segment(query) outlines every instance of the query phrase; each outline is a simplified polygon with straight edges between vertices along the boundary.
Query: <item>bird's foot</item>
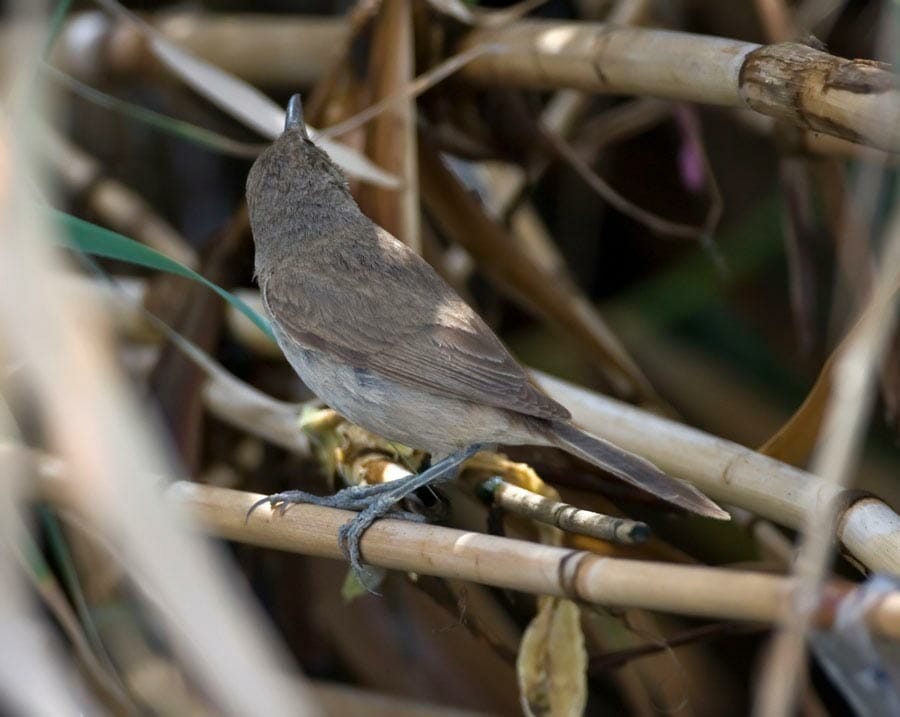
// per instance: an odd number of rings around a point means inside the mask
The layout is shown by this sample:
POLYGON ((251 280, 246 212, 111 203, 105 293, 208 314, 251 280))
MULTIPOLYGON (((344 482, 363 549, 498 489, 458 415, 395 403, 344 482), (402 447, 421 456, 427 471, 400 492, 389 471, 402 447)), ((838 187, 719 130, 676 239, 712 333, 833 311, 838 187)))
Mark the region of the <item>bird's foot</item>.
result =
POLYGON ((273 494, 256 502, 248 512, 248 518, 256 508, 267 503, 274 509, 284 511, 291 504, 306 503, 328 507, 359 511, 358 515, 340 528, 338 539, 339 545, 362 583, 366 584, 360 544, 365 531, 378 519, 384 517, 420 522, 427 520, 422 516, 412 512, 398 509, 397 504, 418 489, 455 476, 461 464, 482 448, 476 445, 440 460, 421 473, 397 480, 373 485, 359 485, 347 487, 330 496, 318 496, 299 490, 289 491, 273 494))

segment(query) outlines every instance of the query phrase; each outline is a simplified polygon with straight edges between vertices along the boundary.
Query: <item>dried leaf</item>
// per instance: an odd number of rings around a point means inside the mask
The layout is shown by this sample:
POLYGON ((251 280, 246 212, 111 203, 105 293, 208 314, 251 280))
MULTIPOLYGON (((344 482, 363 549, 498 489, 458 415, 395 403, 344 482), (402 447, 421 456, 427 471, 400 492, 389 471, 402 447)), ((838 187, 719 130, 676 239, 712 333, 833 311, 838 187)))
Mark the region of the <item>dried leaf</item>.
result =
MULTIPOLYGON (((831 393, 833 368, 839 355, 853 340, 854 335, 858 332, 873 310, 879 308, 869 303, 864 312, 831 355, 822 368, 811 390, 801 405, 784 425, 760 448, 759 452, 797 466, 802 466, 807 462, 816 443, 824 414, 831 393)), ((900 291, 900 273, 893 280, 893 300, 900 291)), ((887 361, 897 354, 892 351, 887 351, 887 361)))
POLYGON ((587 697, 587 681, 586 677, 587 659, 578 606, 570 600, 554 597, 545 597, 540 600, 539 611, 524 633, 517 660, 517 673, 523 710, 530 717, 578 717, 583 714, 587 697))

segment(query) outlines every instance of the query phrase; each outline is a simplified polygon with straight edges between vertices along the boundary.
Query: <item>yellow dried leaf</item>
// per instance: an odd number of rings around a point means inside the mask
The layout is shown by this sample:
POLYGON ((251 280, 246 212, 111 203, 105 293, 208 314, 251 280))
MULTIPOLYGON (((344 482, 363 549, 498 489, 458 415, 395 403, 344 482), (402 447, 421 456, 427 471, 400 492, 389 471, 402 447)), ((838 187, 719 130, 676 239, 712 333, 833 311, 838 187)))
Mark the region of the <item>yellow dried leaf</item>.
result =
POLYGON ((517 660, 517 673, 523 710, 530 717, 577 717, 583 714, 587 696, 587 657, 581 625, 579 609, 572 601, 554 597, 543 597, 540 602, 539 611, 524 633, 517 660))

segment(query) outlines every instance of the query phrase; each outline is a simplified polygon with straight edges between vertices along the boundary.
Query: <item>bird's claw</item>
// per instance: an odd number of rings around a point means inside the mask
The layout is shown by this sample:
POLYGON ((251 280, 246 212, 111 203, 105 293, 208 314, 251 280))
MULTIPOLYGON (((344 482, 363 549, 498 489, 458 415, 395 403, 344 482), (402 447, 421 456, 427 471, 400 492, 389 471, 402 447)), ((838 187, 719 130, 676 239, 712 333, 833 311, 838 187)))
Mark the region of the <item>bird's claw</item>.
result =
POLYGON ((289 491, 273 494, 257 501, 248 509, 247 518, 260 506, 268 502, 273 509, 278 508, 282 514, 290 504, 305 503, 328 507, 359 511, 358 515, 341 527, 338 534, 338 544, 360 581, 371 592, 365 578, 367 572, 362 561, 360 542, 366 530, 379 518, 386 517, 425 523, 425 517, 412 512, 397 509, 396 504, 420 488, 455 475, 461 463, 479 450, 481 446, 474 446, 439 461, 422 473, 396 481, 371 485, 359 485, 347 487, 330 496, 318 496, 302 491, 289 491))

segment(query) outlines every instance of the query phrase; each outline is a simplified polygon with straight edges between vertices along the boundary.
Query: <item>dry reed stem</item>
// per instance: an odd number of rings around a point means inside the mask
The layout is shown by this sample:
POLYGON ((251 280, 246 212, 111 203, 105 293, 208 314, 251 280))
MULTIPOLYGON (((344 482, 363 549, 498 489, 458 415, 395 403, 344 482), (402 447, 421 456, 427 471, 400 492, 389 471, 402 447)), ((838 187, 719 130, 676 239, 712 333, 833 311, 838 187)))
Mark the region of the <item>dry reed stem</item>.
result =
POLYGON ((559 528, 565 531, 594 537, 611 542, 623 544, 632 544, 644 541, 649 537, 649 528, 644 524, 636 521, 610 516, 579 508, 557 500, 552 500, 534 492, 509 483, 498 477, 494 477, 483 482, 477 489, 489 495, 494 505, 516 515, 559 528))
MULTIPOLYGON (((777 617, 793 584, 789 578, 751 572, 600 557, 590 553, 430 525, 386 519, 375 522, 362 539, 363 558, 372 566, 464 580, 541 595, 553 595, 614 607, 634 607, 686 615, 768 622, 777 617)), ((263 506, 247 517, 248 510, 262 495, 180 481, 168 488, 171 500, 187 509, 205 530, 228 540, 321 557, 342 558, 337 538, 339 529, 354 513, 311 505, 296 505, 283 512, 263 506)), ((891 638, 900 638, 900 592, 891 594, 875 606, 868 618, 872 629, 891 638)), ((816 614, 822 626, 830 625, 837 605, 853 590, 845 583, 837 583, 816 614)))
POLYGON ((649 459, 674 476, 690 481, 717 502, 736 505, 785 526, 798 529, 804 527, 807 513, 837 496, 845 503, 837 524, 836 535, 854 559, 870 570, 900 574, 900 516, 878 498, 846 491, 815 476, 731 442, 586 390, 534 370, 536 381, 553 398, 569 408, 578 424, 602 437, 649 459))
POLYGON ((102 167, 94 158, 70 142, 48 126, 41 133, 40 147, 68 190, 85 206, 95 213, 112 229, 137 240, 190 268, 197 268, 197 255, 192 246, 137 193, 118 181, 105 176, 102 167))
MULTIPOLYGON (((320 78, 343 46, 349 29, 343 18, 288 14, 230 14, 164 11, 150 16, 149 21, 168 39, 193 54, 257 86, 283 88, 292 91, 309 86, 320 78)), ((162 72, 163 68, 149 48, 146 37, 132 23, 112 18, 99 10, 76 14, 68 21, 57 43, 53 58, 54 63, 78 77, 90 79, 106 74, 129 75, 142 71, 162 72)))
POLYGON ((463 39, 461 47, 492 42, 504 45, 506 51, 479 58, 462 71, 472 83, 546 89, 572 88, 596 92, 643 95, 701 103, 749 108, 805 128, 893 151, 900 151, 900 127, 888 120, 900 112, 897 77, 872 60, 845 60, 800 44, 788 42, 765 46, 729 39, 687 33, 588 23, 564 23, 549 21, 523 21, 508 28, 474 30, 463 39))

